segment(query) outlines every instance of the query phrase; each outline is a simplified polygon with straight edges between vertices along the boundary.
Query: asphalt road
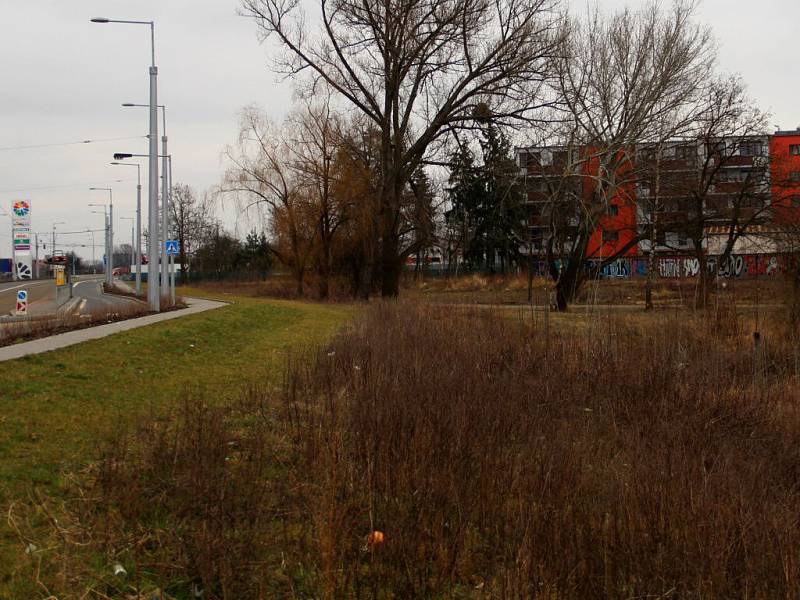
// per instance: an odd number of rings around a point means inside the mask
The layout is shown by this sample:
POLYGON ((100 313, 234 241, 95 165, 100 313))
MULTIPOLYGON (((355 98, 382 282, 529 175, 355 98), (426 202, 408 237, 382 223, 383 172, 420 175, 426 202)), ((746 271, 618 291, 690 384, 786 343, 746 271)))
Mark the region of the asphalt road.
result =
POLYGON ((102 291, 103 278, 96 278, 84 279, 80 281, 76 281, 73 286, 73 295, 84 299, 79 306, 80 312, 84 314, 96 311, 107 310, 122 309, 130 306, 136 301, 123 297, 105 294, 102 291))
MULTIPOLYGON (((0 283, 0 315, 9 313, 15 309, 17 290, 24 289, 28 291, 29 310, 34 313, 38 305, 44 309, 46 305, 48 313, 55 299, 56 288, 54 280, 31 281, 25 282, 20 281, 0 283)), ((133 301, 123 297, 108 295, 102 293, 103 276, 78 276, 73 287, 73 294, 85 301, 79 304, 80 313, 87 313, 99 310, 119 309, 129 306, 133 301)))
POLYGON ((16 295, 18 290, 27 290, 29 305, 39 301, 54 301, 56 288, 54 280, 42 280, 38 281, 17 281, 0 283, 0 314, 7 314, 16 309, 16 295))

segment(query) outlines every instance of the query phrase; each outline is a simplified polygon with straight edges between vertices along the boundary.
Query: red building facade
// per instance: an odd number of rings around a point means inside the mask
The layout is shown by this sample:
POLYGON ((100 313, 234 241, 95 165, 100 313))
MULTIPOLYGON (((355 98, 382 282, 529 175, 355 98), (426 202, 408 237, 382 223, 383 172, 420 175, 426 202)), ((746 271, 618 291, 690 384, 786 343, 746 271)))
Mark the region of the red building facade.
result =
MULTIPOLYGON (((594 202, 603 206, 587 248, 586 259, 629 258, 645 256, 650 252, 650 240, 643 235, 650 225, 643 209, 651 192, 652 182, 640 180, 646 150, 637 153, 637 168, 623 168, 615 175, 619 183, 614 197, 601 203, 593 199, 597 182, 597 161, 587 157, 591 150, 570 151, 561 147, 517 149, 518 160, 528 188, 529 226, 533 252, 542 255, 549 225, 548 206, 554 187, 553 179, 564 176, 572 170, 568 183, 588 207, 594 202), (629 174, 637 170, 636 178, 629 174)), ((714 175, 712 190, 703 200, 709 218, 703 220, 703 245, 714 246, 709 240, 717 229, 724 229, 729 220, 737 191, 758 172, 764 174, 769 160, 768 176, 760 177, 764 184, 752 192, 746 205, 736 204, 737 215, 747 217, 758 214, 758 221, 753 223, 753 230, 785 227, 790 224, 800 235, 800 129, 727 141, 729 152, 721 169, 714 175)), ((659 235, 656 253, 677 255, 692 251, 691 222, 698 209, 692 202, 692 179, 697 177, 698 164, 713 158, 719 147, 725 147, 726 139, 702 143, 697 140, 674 140, 665 145, 661 159, 662 178, 659 235), (679 192, 681 181, 689 183, 679 192)))
POLYGON ((792 131, 779 131, 770 137, 771 179, 772 204, 776 224, 797 228, 800 224, 800 129, 792 131))

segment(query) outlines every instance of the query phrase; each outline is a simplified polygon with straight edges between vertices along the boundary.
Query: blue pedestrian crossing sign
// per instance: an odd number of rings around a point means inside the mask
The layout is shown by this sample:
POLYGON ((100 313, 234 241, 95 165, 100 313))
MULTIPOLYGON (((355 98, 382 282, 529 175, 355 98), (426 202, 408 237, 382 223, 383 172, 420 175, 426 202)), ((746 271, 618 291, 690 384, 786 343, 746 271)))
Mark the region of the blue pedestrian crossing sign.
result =
POLYGON ((175 256, 179 254, 179 244, 178 240, 165 240, 165 250, 167 255, 175 256))

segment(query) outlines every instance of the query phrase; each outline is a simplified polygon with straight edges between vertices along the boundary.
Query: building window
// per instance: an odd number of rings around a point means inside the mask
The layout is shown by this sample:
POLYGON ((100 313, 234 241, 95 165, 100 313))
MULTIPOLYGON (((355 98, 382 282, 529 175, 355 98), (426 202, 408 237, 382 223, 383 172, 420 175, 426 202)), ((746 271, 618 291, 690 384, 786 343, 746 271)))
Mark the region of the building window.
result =
POLYGON ((603 230, 602 236, 603 242, 617 241, 619 236, 618 231, 614 230, 603 230))
POLYGON ((740 145, 739 150, 739 154, 742 156, 763 156, 763 146, 761 142, 745 142, 740 145))
POLYGON ((746 182, 748 179, 750 171, 734 169, 722 169, 717 173, 716 180, 717 183, 746 182))
POLYGON ((723 139, 710 144, 709 151, 712 154, 725 155, 726 151, 726 143, 723 139))
POLYGON ((800 180, 800 171, 794 171, 790 172, 789 177, 790 181, 795 182, 799 182, 800 180))
POLYGON ((610 205, 608 208, 608 214, 611 216, 617 216, 619 213, 619 207, 616 205, 610 205))
POLYGON ((792 155, 796 156, 800 155, 800 144, 794 144, 789 146, 789 151, 790 155, 792 155))
POLYGON ((685 160, 691 158, 695 152, 694 147, 686 145, 687 146, 675 146, 674 151, 675 158, 681 160, 685 160))

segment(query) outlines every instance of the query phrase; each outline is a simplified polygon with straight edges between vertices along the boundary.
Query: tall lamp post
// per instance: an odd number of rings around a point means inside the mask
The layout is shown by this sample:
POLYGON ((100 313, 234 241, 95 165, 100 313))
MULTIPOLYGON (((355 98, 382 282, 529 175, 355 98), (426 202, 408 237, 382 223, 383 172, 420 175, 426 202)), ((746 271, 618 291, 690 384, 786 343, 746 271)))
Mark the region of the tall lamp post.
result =
POLYGON ((136 271, 135 278, 135 288, 137 295, 141 293, 141 267, 142 263, 141 256, 141 192, 140 169, 140 165, 135 163, 115 162, 109 163, 118 166, 132 166, 137 168, 137 191, 136 214, 136 233, 133 244, 134 258, 136 271))
MULTIPOLYGON (((96 274, 96 270, 95 249, 95 245, 94 230, 87 230, 87 232, 91 234, 92 248, 92 264, 93 274, 96 274)), ((96 211, 91 211, 94 212, 96 211)))
POLYGON ((51 248, 51 257, 55 257, 56 230, 57 225, 65 224, 67 223, 62 221, 60 222, 56 222, 52 223, 52 227, 51 248))
POLYGON ((113 193, 111 188, 90 187, 89 191, 108 191, 109 195, 107 235, 107 259, 106 282, 109 286, 113 285, 113 253, 114 247, 113 224, 113 193))
POLYGON ((51 255, 52 257, 55 253, 56 229, 56 225, 66 224, 66 222, 61 221, 52 223, 51 247, 51 255))
MULTIPOLYGON (((151 39, 151 65, 149 69, 150 92, 149 97, 149 162, 148 173, 149 179, 148 194, 148 221, 150 234, 148 238, 148 253, 150 257, 150 265, 158 256, 158 148, 157 91, 157 75, 158 71, 155 61, 154 38, 154 21, 143 21, 113 20, 105 18, 94 18, 90 20, 95 23, 112 23, 146 25, 150 27, 151 39)), ((148 277, 148 300, 151 310, 160 312, 160 291, 157 277, 148 277)), ((148 271, 152 270, 148 266, 148 271)))
MULTIPOLYGON (((168 159, 171 166, 171 159, 168 150, 168 141, 166 129, 166 107, 162 103, 156 106, 162 110, 162 151, 161 155, 162 161, 162 173, 161 234, 162 242, 160 249, 162 256, 160 263, 160 284, 163 292, 169 284, 167 266, 167 258, 165 250, 165 243, 168 238, 169 230, 169 207, 171 200, 172 183, 171 174, 171 170, 168 166, 168 159), (169 177, 167 177, 168 169, 170 169, 169 177)), ((149 107, 149 105, 132 103, 122 103, 122 107, 149 107)))
POLYGON ((104 266, 104 278, 106 273, 108 270, 108 266, 107 257, 109 253, 108 250, 108 243, 109 239, 108 232, 109 231, 108 224, 108 213, 105 205, 99 204, 89 204, 89 206, 96 207, 100 207, 104 209, 103 211, 90 211, 94 214, 104 214, 104 259, 105 257, 104 266))
POLYGON ((135 261, 135 241, 134 234, 136 219, 136 217, 120 217, 121 220, 127 220, 131 221, 131 249, 130 258, 129 269, 132 268, 135 261))
MULTIPOLYGON (((172 183, 172 170, 171 155, 158 155, 163 158, 167 167, 162 178, 167 186, 171 189, 172 183)), ((144 157, 147 155, 128 153, 114 153, 113 157, 115 161, 119 161, 130 158, 137 158, 144 157)), ((168 232, 169 213, 165 211, 162 223, 162 233, 164 242, 168 239, 169 231, 168 232)), ((163 276, 165 272, 164 268, 167 263, 167 258, 165 242, 161 244, 162 257, 162 261, 160 273, 163 276)), ((170 297, 174 297, 174 277, 171 282, 168 277, 162 289, 165 294, 169 286, 173 288, 170 293, 170 297)), ((148 268, 148 281, 150 281, 150 265, 152 265, 153 257, 151 256, 148 268)), ((156 229, 156 235, 149 238, 158 237, 158 233, 156 229)), ((158 254, 155 254, 155 260, 158 261, 158 254)), ((167 207, 167 201, 162 204, 167 207)))

